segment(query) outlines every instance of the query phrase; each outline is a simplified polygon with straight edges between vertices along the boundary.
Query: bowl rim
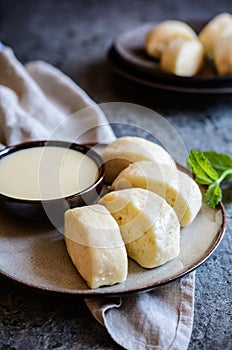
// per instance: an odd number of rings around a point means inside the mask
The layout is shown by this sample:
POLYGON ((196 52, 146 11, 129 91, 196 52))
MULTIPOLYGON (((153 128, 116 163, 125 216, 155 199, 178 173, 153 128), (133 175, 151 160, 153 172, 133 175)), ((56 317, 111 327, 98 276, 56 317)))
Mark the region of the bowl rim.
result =
POLYGON ((0 192, 0 199, 10 202, 26 204, 56 203, 60 202, 62 200, 66 200, 70 201, 76 197, 82 196, 96 187, 100 184, 104 182, 105 172, 105 166, 102 157, 87 144, 80 144, 75 142, 71 142, 63 140, 37 140, 33 141, 28 141, 8 146, 0 150, 0 160, 5 157, 9 155, 18 151, 23 150, 30 148, 43 147, 50 146, 61 147, 75 150, 88 155, 96 164, 98 168, 99 173, 97 178, 94 183, 83 190, 67 196, 50 199, 34 199, 18 198, 6 195, 0 192))

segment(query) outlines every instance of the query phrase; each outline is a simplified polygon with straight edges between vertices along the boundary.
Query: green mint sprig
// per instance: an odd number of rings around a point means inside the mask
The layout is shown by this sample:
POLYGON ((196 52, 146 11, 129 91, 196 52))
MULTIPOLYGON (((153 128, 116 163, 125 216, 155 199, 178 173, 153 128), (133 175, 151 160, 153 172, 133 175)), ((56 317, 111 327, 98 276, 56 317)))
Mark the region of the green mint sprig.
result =
POLYGON ((195 181, 199 184, 208 185, 207 191, 206 191, 204 196, 204 200, 210 207, 215 208, 219 203, 222 199, 222 191, 220 185, 223 181, 227 180, 232 177, 232 158, 226 154, 222 153, 218 153, 214 151, 200 152, 195 150, 191 150, 188 158, 187 163, 192 170, 195 176, 195 181))

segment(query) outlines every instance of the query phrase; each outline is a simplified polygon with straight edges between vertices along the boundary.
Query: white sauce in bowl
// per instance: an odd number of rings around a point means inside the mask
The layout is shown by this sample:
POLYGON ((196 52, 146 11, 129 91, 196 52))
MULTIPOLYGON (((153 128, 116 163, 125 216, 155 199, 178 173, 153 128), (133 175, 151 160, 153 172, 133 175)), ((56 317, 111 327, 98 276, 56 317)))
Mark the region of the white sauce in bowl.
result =
POLYGON ((78 151, 62 147, 52 146, 47 147, 34 147, 14 152, 0 159, 0 193, 14 198, 36 200, 55 199, 68 196, 84 190, 93 184, 99 175, 97 163, 88 156, 78 151))

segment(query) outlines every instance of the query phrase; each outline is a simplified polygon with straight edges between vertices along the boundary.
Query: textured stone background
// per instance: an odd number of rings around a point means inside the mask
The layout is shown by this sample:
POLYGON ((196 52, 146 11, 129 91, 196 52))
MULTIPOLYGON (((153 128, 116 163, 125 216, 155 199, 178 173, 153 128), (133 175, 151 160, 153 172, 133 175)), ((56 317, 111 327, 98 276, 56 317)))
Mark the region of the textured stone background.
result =
MULTIPOLYGON (((188 19, 208 19, 220 12, 232 10, 231 0, 159 1, 152 0, 120 1, 93 1, 88 0, 82 1, 69 0, 27 1, 8 0, 0 2, 0 39, 15 50, 15 54, 23 62, 36 59, 45 60, 57 66, 70 76, 79 84, 99 103, 115 101, 131 102, 152 108, 165 117, 181 136, 187 149, 195 148, 205 150, 214 149, 218 151, 232 153, 232 95, 210 96, 185 95, 159 91, 147 88, 125 80, 113 74, 106 58, 106 53, 114 37, 119 33, 149 21, 157 21, 169 18, 188 19)), ((106 332, 94 319, 81 299, 63 298, 57 296, 40 294, 0 277, 0 349, 6 350, 15 349, 19 350, 54 349, 119 349, 106 332)), ((231 252, 232 192, 231 183, 224 188, 224 201, 227 212, 227 230, 223 241, 214 253, 196 272, 195 312, 194 325, 189 350, 204 350, 231 349, 232 340, 231 307, 231 252)), ((126 132, 118 126, 115 130, 119 136, 126 132)), ((127 115, 124 120, 130 122, 133 116, 127 115)))

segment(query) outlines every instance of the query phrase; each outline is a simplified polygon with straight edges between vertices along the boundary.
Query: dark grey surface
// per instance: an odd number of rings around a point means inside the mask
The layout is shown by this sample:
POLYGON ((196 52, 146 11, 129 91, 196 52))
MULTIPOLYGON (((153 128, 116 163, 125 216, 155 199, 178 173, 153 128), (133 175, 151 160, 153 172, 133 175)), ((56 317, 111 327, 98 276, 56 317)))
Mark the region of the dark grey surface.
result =
MULTIPOLYGON (((187 95, 164 92, 147 88, 125 80, 113 74, 106 59, 106 52, 115 36, 121 32, 146 22, 163 20, 168 18, 189 19, 208 19, 218 13, 232 10, 232 0, 158 1, 67 1, 18 1, 6 0, 0 2, 0 39, 13 48, 18 58, 23 62, 35 59, 45 60, 57 66, 70 76, 79 84, 98 102, 124 101, 143 105, 154 109, 166 118, 182 137, 188 150, 195 148, 205 150, 214 149, 220 152, 232 153, 232 95, 210 96, 187 95)), ((60 298, 54 295, 39 294, 32 290, 28 290, 0 276, 0 349, 34 350, 35 349, 119 349, 104 329, 92 316, 81 299, 60 298)), ((227 212, 227 229, 224 239, 216 251, 196 272, 195 313, 193 331, 188 350, 214 350, 221 349, 228 350, 232 348, 231 299, 232 292, 231 283, 231 251, 232 189, 228 184, 224 191, 224 201, 227 212)), ((118 135, 125 134, 127 130, 117 127, 118 135)), ((129 117, 125 116, 125 121, 129 121, 129 117)))

